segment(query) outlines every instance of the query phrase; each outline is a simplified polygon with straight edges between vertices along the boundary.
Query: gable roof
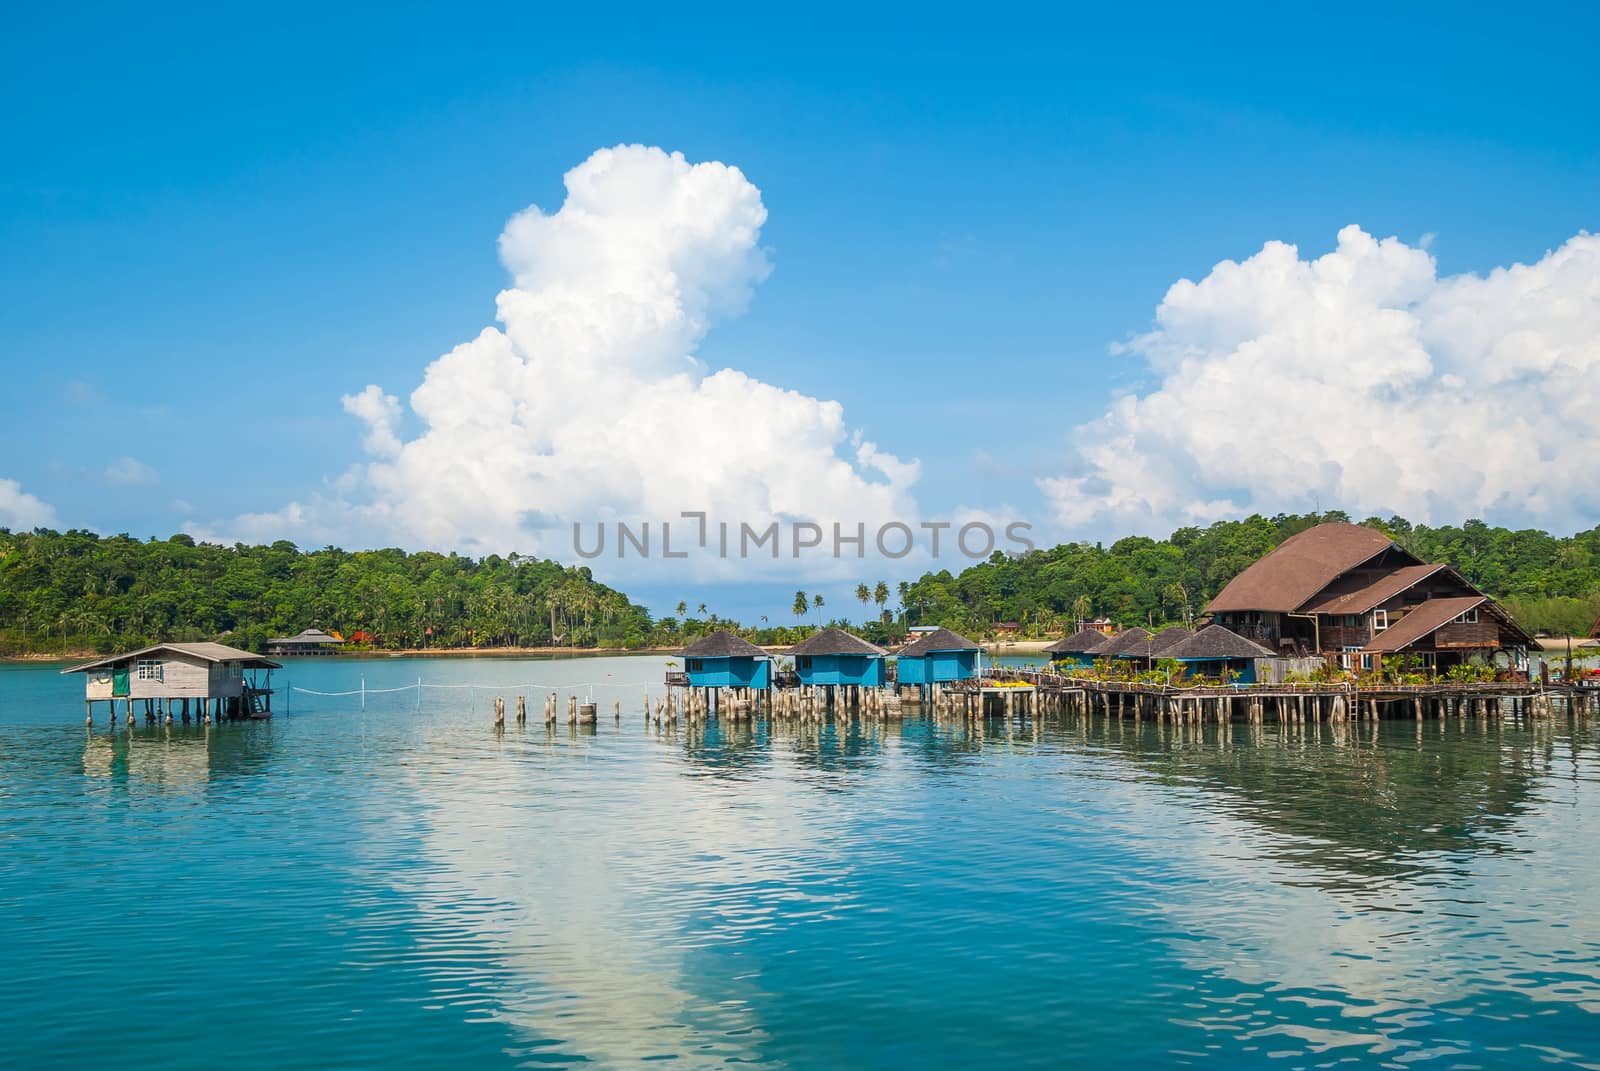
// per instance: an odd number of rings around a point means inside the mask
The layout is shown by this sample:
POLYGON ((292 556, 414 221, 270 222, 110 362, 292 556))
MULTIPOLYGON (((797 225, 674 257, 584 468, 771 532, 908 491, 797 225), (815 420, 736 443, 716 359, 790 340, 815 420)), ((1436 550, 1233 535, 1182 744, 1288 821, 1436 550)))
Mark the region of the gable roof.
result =
POLYGON ((1393 547, 1415 564, 1416 559, 1378 530, 1345 522, 1316 525, 1292 536, 1236 576, 1206 607, 1207 612, 1257 611, 1294 612, 1346 572, 1393 547))
POLYGON ((342 644, 344 640, 317 628, 308 628, 291 637, 282 637, 270 639, 266 642, 276 645, 300 643, 304 644, 317 643, 342 644))
POLYGON ((1112 638, 1099 631, 1089 628, 1083 628, 1073 634, 1047 646, 1044 651, 1049 654, 1094 654, 1112 638))
POLYGON ((1135 627, 1126 630, 1111 638, 1108 642, 1093 653, 1102 657, 1143 657, 1151 653, 1152 634, 1144 628, 1135 627))
POLYGON ((1188 661, 1265 658, 1272 657, 1272 652, 1220 625, 1210 625, 1190 635, 1185 639, 1163 652, 1162 657, 1188 661))
POLYGON ((748 641, 724 630, 720 630, 697 640, 681 651, 682 657, 711 658, 728 658, 735 657, 762 658, 767 657, 766 653, 748 641))
POLYGON ((63 670, 62 674, 83 672, 128 661, 132 661, 161 652, 179 653, 211 663, 239 661, 247 668, 281 668, 281 664, 244 650, 213 642, 191 643, 162 643, 133 651, 117 654, 63 670))
POLYGON ((1370 652, 1396 652, 1424 638, 1459 615, 1489 602, 1486 596, 1480 596, 1432 599, 1419 604, 1386 630, 1377 634, 1362 650, 1370 652))
POLYGON ((1331 584, 1303 607, 1303 612, 1325 614, 1364 614, 1429 577, 1451 567, 1443 564, 1418 564, 1403 566, 1377 576, 1343 577, 1331 584))
POLYGON ((886 651, 837 627, 831 627, 820 631, 788 650, 789 655, 819 656, 830 655, 885 656, 886 651))
POLYGON ((974 651, 979 649, 979 644, 946 628, 941 627, 923 635, 901 648, 898 657, 921 657, 937 652, 960 651, 974 651))

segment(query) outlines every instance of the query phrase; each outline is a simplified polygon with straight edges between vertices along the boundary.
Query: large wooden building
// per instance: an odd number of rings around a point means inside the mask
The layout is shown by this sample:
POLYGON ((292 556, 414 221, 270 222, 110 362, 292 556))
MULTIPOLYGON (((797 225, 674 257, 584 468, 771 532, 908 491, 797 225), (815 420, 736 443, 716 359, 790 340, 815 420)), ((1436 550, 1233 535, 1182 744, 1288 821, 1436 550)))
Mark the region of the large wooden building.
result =
POLYGON ((1384 655, 1417 654, 1424 664, 1440 670, 1478 655, 1486 660, 1503 653, 1506 663, 1519 668, 1534 640, 1499 606, 1448 565, 1423 562, 1375 528, 1332 522, 1295 534, 1234 578, 1205 608, 1214 622, 1282 657, 1320 656, 1353 670, 1374 670, 1384 655))
POLYGON ((61 671, 86 674, 86 715, 91 719, 95 702, 106 702, 114 720, 119 701, 123 701, 130 725, 140 707, 148 722, 164 716, 169 723, 176 711, 187 722, 192 705, 195 716, 207 721, 212 717, 270 717, 270 672, 281 664, 253 653, 217 643, 164 643, 104 658, 61 671))

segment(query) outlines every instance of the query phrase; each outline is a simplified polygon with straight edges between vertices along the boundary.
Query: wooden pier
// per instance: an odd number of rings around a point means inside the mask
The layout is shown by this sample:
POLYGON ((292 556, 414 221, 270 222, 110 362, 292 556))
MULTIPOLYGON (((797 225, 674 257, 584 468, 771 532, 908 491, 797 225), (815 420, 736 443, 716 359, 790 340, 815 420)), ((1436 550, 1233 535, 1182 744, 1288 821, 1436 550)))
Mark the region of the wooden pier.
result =
POLYGON ((1169 685, 1062 675, 1046 671, 1000 669, 986 673, 982 680, 956 682, 947 689, 966 710, 992 712, 990 696, 1008 685, 1030 688, 1029 712, 1092 713, 1121 718, 1194 722, 1264 722, 1299 723, 1329 721, 1482 717, 1513 720, 1562 716, 1590 716, 1600 712, 1600 687, 1510 680, 1480 683, 1440 682, 1416 685, 1350 682, 1234 685, 1169 685))

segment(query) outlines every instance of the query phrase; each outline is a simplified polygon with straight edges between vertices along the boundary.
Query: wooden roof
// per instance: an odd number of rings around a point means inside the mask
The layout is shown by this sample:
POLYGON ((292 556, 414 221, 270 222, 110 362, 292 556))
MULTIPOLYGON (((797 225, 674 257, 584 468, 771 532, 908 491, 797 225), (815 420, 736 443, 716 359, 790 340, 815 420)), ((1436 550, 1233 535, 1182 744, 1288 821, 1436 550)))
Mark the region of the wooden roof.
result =
POLYGON ((1155 634, 1150 653, 1157 657, 1167 657, 1170 649, 1187 640, 1196 634, 1181 626, 1171 626, 1155 634))
POLYGON ((1097 630, 1084 627, 1073 634, 1046 647, 1043 651, 1050 654, 1089 654, 1096 652, 1112 638, 1097 630))
POLYGON ((1236 576, 1206 607, 1207 612, 1265 611, 1270 612, 1294 612, 1345 573, 1393 547, 1415 564, 1417 560, 1376 529, 1345 523, 1331 523, 1314 526, 1289 538, 1236 576))
POLYGON ((1101 657, 1145 656, 1150 653, 1152 634, 1144 628, 1134 627, 1119 633, 1093 653, 1101 657))
POLYGON ((294 636, 269 639, 267 643, 275 645, 288 644, 344 644, 344 640, 317 628, 308 628, 294 636))
POLYGON ((99 668, 142 659, 163 652, 179 653, 211 663, 240 662, 247 668, 281 668, 281 664, 247 651, 214 642, 192 643, 161 643, 137 650, 114 655, 63 670, 62 674, 84 672, 99 668))
POLYGON ((766 652, 744 639, 726 631, 720 630, 697 640, 681 651, 682 657, 709 658, 762 658, 767 657, 766 652))
POLYGON ((1272 652, 1220 625, 1210 625, 1192 634, 1162 653, 1162 657, 1186 661, 1202 661, 1263 658, 1272 657, 1272 652))
POLYGON ((1375 577, 1346 577, 1334 582, 1303 607, 1303 612, 1323 614, 1363 614, 1450 566, 1441 564, 1419 564, 1404 566, 1375 577))
POLYGON ((933 631, 925 634, 901 648, 898 657, 921 657, 938 652, 961 651, 974 651, 979 649, 979 644, 946 628, 941 627, 933 631))
POLYGON ((791 655, 820 656, 835 655, 872 656, 883 657, 888 652, 837 627, 830 627, 814 634, 801 643, 791 647, 787 653, 791 655))
POLYGON ((1489 602, 1487 597, 1479 595, 1427 600, 1414 608, 1392 626, 1375 636, 1362 650, 1369 652, 1396 652, 1426 637, 1459 615, 1489 602))

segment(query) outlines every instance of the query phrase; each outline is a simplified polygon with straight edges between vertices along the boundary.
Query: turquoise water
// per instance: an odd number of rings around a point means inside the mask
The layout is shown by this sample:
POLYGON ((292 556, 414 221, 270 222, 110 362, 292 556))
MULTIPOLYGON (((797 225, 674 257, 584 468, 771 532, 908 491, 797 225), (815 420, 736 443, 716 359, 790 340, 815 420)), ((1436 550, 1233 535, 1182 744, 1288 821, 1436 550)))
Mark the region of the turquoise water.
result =
MULTIPOLYGON (((661 657, 578 660, 344 660, 294 664, 292 684, 325 692, 369 688, 368 698, 296 695, 272 722, 168 729, 84 730, 80 681, 46 668, 0 668, 0 1068, 261 1068, 638 1066, 795 1068, 1240 1067, 1591 1067, 1600 1065, 1600 779, 1593 728, 1398 723, 1335 734, 1328 726, 1200 731, 1060 717, 981 731, 914 718, 879 729, 722 726, 671 733, 644 726, 643 684, 660 693, 661 657), (489 698, 538 681, 594 689, 605 713, 596 730, 491 729, 489 698), (480 682, 489 686, 383 692, 422 679, 433 684, 480 682)), ((524 686, 535 722, 543 694, 524 686)))

